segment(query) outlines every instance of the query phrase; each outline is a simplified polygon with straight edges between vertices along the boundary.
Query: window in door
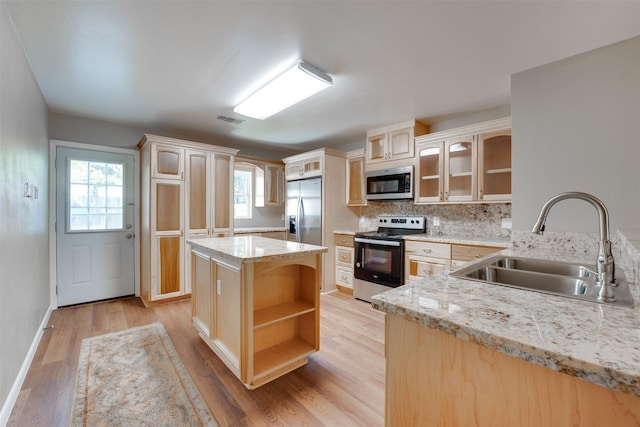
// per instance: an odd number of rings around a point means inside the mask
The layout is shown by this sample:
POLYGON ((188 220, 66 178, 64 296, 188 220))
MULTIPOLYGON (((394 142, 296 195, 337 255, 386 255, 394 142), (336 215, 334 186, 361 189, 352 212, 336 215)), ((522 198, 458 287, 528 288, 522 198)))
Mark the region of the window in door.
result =
POLYGON ((124 164, 69 159, 69 175, 67 232, 77 232, 115 230, 124 230, 124 164))

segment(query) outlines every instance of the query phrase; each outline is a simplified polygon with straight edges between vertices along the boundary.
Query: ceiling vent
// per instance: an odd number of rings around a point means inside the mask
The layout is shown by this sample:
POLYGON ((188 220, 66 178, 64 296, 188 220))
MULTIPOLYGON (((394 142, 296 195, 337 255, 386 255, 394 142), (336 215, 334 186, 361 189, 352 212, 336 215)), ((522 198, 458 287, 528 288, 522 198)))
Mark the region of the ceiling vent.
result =
POLYGON ((221 116, 217 116, 217 119, 220 120, 236 125, 238 125, 244 122, 245 120, 230 117, 219 115, 221 116))

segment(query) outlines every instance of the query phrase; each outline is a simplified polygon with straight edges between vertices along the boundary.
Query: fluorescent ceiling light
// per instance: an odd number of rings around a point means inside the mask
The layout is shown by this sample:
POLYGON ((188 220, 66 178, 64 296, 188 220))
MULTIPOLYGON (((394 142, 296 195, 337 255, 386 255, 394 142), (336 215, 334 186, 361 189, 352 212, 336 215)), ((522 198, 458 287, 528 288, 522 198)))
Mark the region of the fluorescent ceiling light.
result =
POLYGON ((254 118, 262 120, 332 85, 332 77, 302 60, 294 66, 258 90, 234 108, 234 112, 254 118))

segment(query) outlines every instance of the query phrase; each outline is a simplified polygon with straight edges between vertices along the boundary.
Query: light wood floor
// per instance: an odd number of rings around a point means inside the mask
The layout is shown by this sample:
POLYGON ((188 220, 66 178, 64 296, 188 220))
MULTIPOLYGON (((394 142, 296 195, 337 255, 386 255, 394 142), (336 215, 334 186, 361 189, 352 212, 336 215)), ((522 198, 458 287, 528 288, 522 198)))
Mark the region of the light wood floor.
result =
POLYGON ((384 417, 384 315, 367 304, 339 292, 321 296, 321 350, 310 356, 307 365, 253 391, 247 390, 200 339, 191 323, 191 303, 187 301, 146 309, 137 298, 79 306, 53 311, 49 325, 55 326, 45 332, 7 426, 67 426, 70 412, 81 339, 160 321, 167 331, 182 360, 220 426, 324 426, 382 426, 384 417))

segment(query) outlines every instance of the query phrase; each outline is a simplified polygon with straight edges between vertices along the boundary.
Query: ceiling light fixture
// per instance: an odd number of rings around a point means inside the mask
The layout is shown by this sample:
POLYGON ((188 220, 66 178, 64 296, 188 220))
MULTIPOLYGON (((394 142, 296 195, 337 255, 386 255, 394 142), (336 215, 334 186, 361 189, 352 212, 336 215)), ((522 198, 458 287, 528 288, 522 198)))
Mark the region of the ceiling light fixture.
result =
POLYGON ((331 76, 304 61, 300 61, 293 67, 286 71, 251 95, 234 108, 234 112, 250 117, 263 120, 312 95, 332 85, 332 80, 331 76))

